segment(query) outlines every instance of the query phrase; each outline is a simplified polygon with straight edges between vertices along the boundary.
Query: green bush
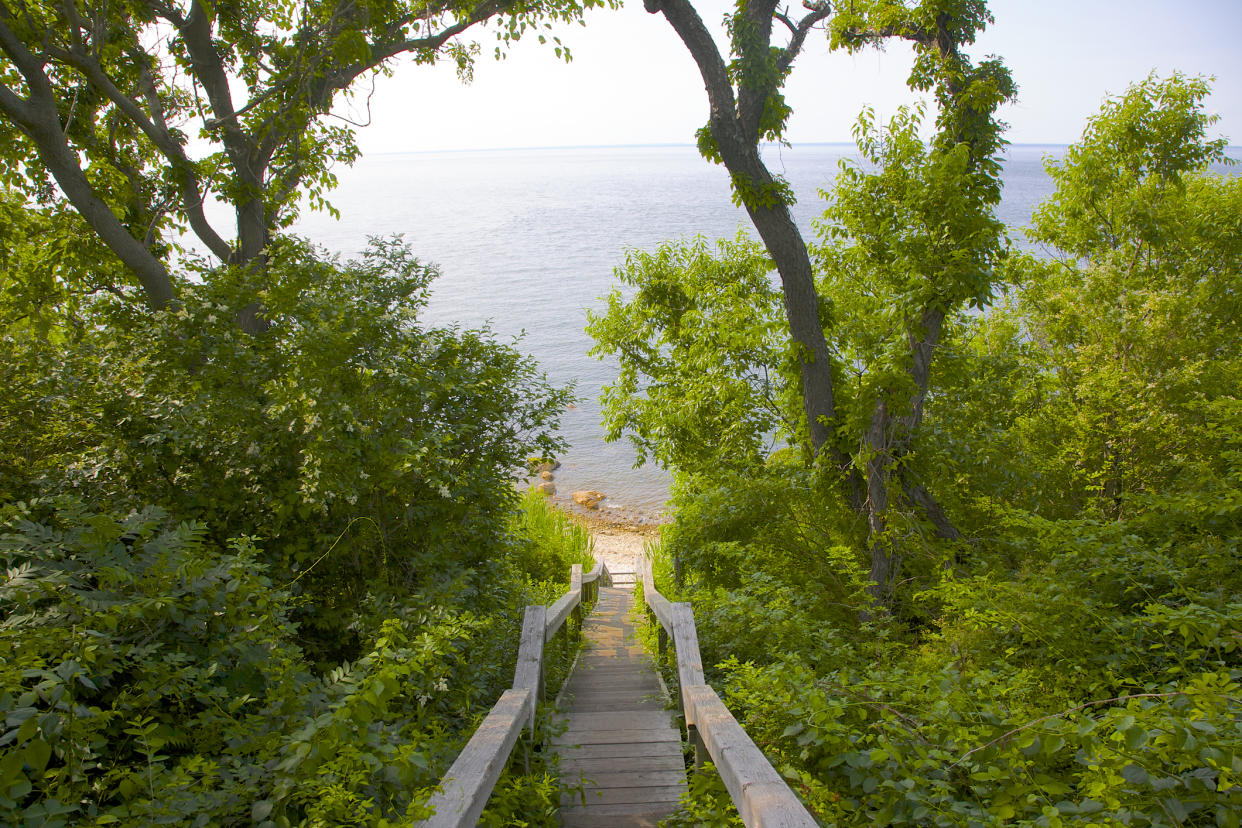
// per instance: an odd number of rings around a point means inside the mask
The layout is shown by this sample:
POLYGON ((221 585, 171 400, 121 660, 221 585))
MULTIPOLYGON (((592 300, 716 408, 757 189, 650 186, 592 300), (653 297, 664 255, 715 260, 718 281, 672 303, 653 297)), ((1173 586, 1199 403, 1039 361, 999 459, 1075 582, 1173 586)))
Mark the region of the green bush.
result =
MULTIPOLYGON (((561 445, 552 432, 568 393, 550 387, 527 358, 481 331, 427 327, 418 320, 435 273, 398 243, 376 241, 360 260, 343 265, 292 241, 273 246, 261 298, 268 331, 243 335, 228 308, 246 291, 246 272, 221 269, 201 283, 188 279, 176 308, 155 314, 130 303, 124 292, 49 296, 35 251, 18 247, 6 272, 0 344, 0 494, 3 499, 0 594, 0 823, 9 824, 387 825, 419 819, 430 792, 512 676, 523 607, 564 593, 570 560, 590 560, 584 536, 548 518, 533 528, 511 482, 528 455, 553 455, 561 445)), ((488 819, 505 821, 557 810, 553 776, 516 766, 503 779, 488 819)))
POLYGON ((467 682, 471 640, 486 624, 470 615, 426 607, 389 620, 367 637, 365 655, 318 678, 298 648, 289 610, 299 600, 273 581, 251 538, 216 546, 201 524, 173 522, 155 508, 118 520, 67 503, 6 506, 0 556, 7 571, 1 586, 0 703, 5 719, 0 760, 0 820, 10 824, 188 824, 355 825, 411 816, 457 748, 452 723, 474 710, 467 682))
POLYGON ((217 545, 241 535, 261 537, 260 555, 295 594, 309 597, 296 614, 304 648, 325 666, 359 656, 363 637, 385 617, 384 605, 418 591, 452 602, 463 589, 467 598, 510 551, 507 524, 516 499, 510 479, 529 454, 552 454, 560 445, 551 432, 568 396, 547 384, 530 360, 479 331, 426 327, 417 319, 437 271, 415 260, 400 243, 376 241, 360 260, 341 265, 291 241, 272 249, 262 301, 271 329, 259 336, 244 335, 225 308, 237 306, 232 293, 245 292, 246 273, 224 271, 202 284, 187 284, 179 307, 157 315, 109 296, 87 306, 88 324, 70 337, 40 339, 10 327, 0 337, 0 353, 16 394, 0 403, 0 468, 18 470, 4 494, 19 500, 69 491, 101 511, 122 513, 154 503, 173 515, 201 520, 217 545), (38 458, 21 453, 27 444, 40 447, 38 458))
MULTIPOLYGON (((899 579, 890 608, 852 599, 868 551, 836 502, 814 497, 811 473, 797 475, 775 460, 750 470, 731 467, 678 478, 678 523, 665 534, 684 597, 693 601, 706 667, 744 727, 825 825, 1237 826, 1242 809, 1242 448, 1238 320, 1240 179, 1207 170, 1223 158, 1224 139, 1208 139, 1203 80, 1149 78, 1107 104, 1063 162, 1049 165, 1058 192, 1036 213, 1033 236, 1058 254, 1046 260, 1015 255, 1002 265, 1014 287, 1000 308, 952 321, 940 342, 921 440, 900 464, 933 492, 964 536, 950 542, 889 512, 899 579)), ((724 820, 719 787, 708 774, 694 782, 682 822, 724 820)), ((882 338, 900 327, 876 328, 857 315, 841 323, 882 338)), ((867 284, 882 314, 895 309, 867 284)), ((845 490, 840 500, 875 494, 845 490)))

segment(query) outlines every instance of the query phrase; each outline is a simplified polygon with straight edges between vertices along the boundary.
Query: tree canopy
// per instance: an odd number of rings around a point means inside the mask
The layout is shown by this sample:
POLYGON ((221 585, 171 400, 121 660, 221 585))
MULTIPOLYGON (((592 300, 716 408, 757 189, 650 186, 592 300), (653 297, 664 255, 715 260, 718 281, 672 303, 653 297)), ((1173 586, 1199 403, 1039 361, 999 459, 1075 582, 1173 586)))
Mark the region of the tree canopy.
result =
MULTIPOLYGON (((730 170, 736 200, 747 210, 781 283, 785 327, 763 335, 789 339, 783 365, 797 366, 802 413, 783 411, 774 423, 824 471, 821 484, 838 488, 869 527, 875 598, 889 603, 905 555, 890 525, 894 512, 931 522, 937 535, 954 539, 960 534, 913 466, 934 363, 946 319, 965 305, 986 305, 999 281, 1002 227, 992 213, 1000 198, 1001 124, 995 110, 1016 92, 1008 72, 996 58, 974 63, 963 51, 992 19, 983 2, 863 3, 834 11, 826 4, 809 4, 804 18, 795 22, 773 2, 741 2, 727 21, 730 38, 727 63, 689 0, 651 0, 646 9, 664 14, 696 61, 707 88, 710 116, 698 139, 701 153, 730 170), (826 27, 832 48, 857 50, 895 38, 911 43, 916 58, 907 83, 912 90, 934 94, 936 132, 927 148, 918 135, 923 113, 906 110, 884 130, 865 112, 856 133, 866 160, 880 171, 847 166, 832 195, 822 244, 810 251, 789 212, 792 192, 762 164, 760 142, 780 140, 789 111, 780 92, 811 32, 826 27), (868 376, 866 384, 843 384, 856 370, 868 376), (789 34, 784 46, 771 45, 780 32, 789 34)), ((709 429, 673 424, 684 408, 634 417, 635 374, 646 373, 650 387, 684 384, 707 397, 733 398, 736 388, 708 381, 714 372, 691 378, 667 360, 645 363, 631 357, 669 341, 675 354, 713 347, 716 338, 683 345, 701 329, 668 323, 660 311, 643 326, 643 303, 682 302, 698 316, 719 314, 718 332, 748 304, 763 306, 774 297, 764 291, 734 297, 739 306, 723 310, 715 293, 695 288, 672 298, 664 292, 668 271, 650 259, 647 273, 628 266, 622 277, 640 288, 628 309, 614 297, 608 313, 591 321, 601 351, 620 354, 626 391, 608 396, 613 433, 635 424, 640 446, 676 444, 681 435, 709 429), (706 299, 694 309, 690 295, 706 299)), ((777 373, 770 348, 740 374, 777 373)), ((730 248, 716 270, 732 268, 739 278, 752 268, 730 248)), ((665 448, 656 457, 684 456, 684 450, 665 448)), ((695 264, 684 277, 714 270, 695 264)))
MULTIPOLYGON (((325 197, 335 182, 333 166, 352 162, 358 153, 350 123, 330 117, 334 104, 370 74, 392 72, 398 58, 409 55, 416 64, 451 59, 466 77, 480 46, 459 36, 495 20, 497 50, 553 20, 580 20, 587 9, 606 4, 601 0, 498 0, 494 2, 265 2, 245 4, 144 0, 95 6, 8 0, 0 5, 0 110, 6 186, 44 204, 66 199, 139 284, 146 301, 157 309, 177 296, 179 283, 169 266, 178 233, 187 230, 220 262, 259 266, 273 235, 294 221, 303 201, 313 209, 330 209, 325 197), (231 227, 214 224, 207 206, 215 199, 229 206, 231 227)), ((239 310, 248 329, 261 328, 253 302, 239 310)))
MULTIPOLYGON (((866 469, 914 478, 936 494, 960 535, 946 538, 907 507, 889 509, 884 537, 898 555, 888 613, 875 613, 874 532, 861 530, 841 494, 817 485, 796 451, 768 453, 726 431, 731 455, 716 462, 694 428, 667 429, 642 398, 609 403, 639 440, 698 453, 674 489, 678 512, 655 564, 661 587, 694 604, 704 665, 740 721, 819 819, 828 824, 1098 826, 1235 825, 1242 808, 1242 605, 1238 601, 1242 506, 1238 421, 1242 334, 1236 304, 1242 283, 1240 181, 1213 168, 1227 159, 1203 105, 1207 82, 1176 75, 1148 78, 1105 104, 1063 158, 1047 163, 1056 191, 1037 209, 1030 233, 1041 255, 1004 248, 986 211, 987 181, 961 175, 965 159, 917 140, 917 110, 906 111, 881 132, 864 116, 858 137, 872 169, 848 168, 830 193, 817 254, 820 284, 840 313, 828 334, 858 393, 838 397, 862 446, 884 446, 890 464, 866 469), (936 379, 922 396, 911 367, 909 308, 946 311, 935 348, 936 379), (920 400, 923 423, 907 454, 893 452, 920 400), (884 443, 870 440, 878 400, 890 404, 884 443)), ((754 324, 740 326, 744 301, 714 287, 729 270, 750 285, 755 250, 738 244, 688 257, 675 245, 639 289, 693 282, 675 296, 678 314, 656 317, 663 358, 711 353, 713 339, 735 330, 724 361, 746 360, 728 384, 707 367, 687 379, 653 359, 649 400, 678 398, 663 382, 681 384, 694 399, 736 399, 739 382, 771 370, 786 391, 798 381, 777 350, 733 348, 735 342, 789 341, 763 325, 777 309, 770 291, 755 290, 754 324), (677 279, 667 273, 670 260, 686 263, 677 279)), ((692 779, 689 800, 674 824, 738 824, 718 778, 708 771, 692 779)), ((632 309, 597 322, 602 339, 646 355, 632 309)), ((685 402, 673 410, 710 429, 709 407, 685 402)))

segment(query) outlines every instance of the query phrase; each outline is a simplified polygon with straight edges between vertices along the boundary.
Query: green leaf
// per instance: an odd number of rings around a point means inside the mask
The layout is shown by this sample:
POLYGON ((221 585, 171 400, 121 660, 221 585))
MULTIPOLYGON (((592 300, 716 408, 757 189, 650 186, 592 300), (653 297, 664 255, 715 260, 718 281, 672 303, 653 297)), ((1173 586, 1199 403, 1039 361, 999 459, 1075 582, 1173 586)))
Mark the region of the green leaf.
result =
POLYGON ((23 769, 25 761, 24 751, 16 750, 10 750, 0 760, 0 790, 6 789, 9 784, 20 774, 23 769))
POLYGON ((35 739, 26 745, 25 750, 25 761, 35 770, 40 773, 45 769, 52 754, 52 750, 51 746, 41 739, 35 739))

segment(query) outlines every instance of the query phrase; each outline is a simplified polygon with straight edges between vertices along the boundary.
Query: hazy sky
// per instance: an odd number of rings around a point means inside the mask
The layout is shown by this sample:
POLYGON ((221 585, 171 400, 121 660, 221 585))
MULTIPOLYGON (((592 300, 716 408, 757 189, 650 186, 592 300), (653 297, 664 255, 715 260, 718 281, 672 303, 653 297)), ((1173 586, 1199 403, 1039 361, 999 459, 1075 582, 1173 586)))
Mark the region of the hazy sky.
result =
MULTIPOLYGON (((358 132, 364 153, 464 149, 693 142, 695 130, 706 122, 707 99, 696 67, 662 15, 647 15, 640 0, 625 0, 624 9, 589 13, 586 26, 557 30, 575 57, 568 66, 531 38, 515 47, 505 61, 492 60, 492 31, 476 31, 483 48, 472 84, 462 85, 450 66, 400 66, 392 79, 378 79, 370 103, 371 125, 358 132)), ((1151 72, 1215 76, 1214 93, 1207 106, 1221 117, 1216 129, 1236 144, 1242 143, 1242 0, 992 0, 996 22, 969 51, 975 59, 992 53, 1005 59, 1019 86, 1019 100, 1002 111, 1014 143, 1066 143, 1074 141, 1106 95, 1118 94, 1151 72)), ((868 103, 884 118, 901 104, 915 100, 904 83, 911 58, 901 44, 855 56, 828 55, 826 35, 812 35, 787 85, 787 96, 794 110, 786 136, 794 143, 848 141, 859 110, 868 103)), ((706 22, 716 25, 733 4, 719 0, 701 0, 696 5, 706 22)), ((365 88, 349 109, 355 118, 366 119, 365 88)))

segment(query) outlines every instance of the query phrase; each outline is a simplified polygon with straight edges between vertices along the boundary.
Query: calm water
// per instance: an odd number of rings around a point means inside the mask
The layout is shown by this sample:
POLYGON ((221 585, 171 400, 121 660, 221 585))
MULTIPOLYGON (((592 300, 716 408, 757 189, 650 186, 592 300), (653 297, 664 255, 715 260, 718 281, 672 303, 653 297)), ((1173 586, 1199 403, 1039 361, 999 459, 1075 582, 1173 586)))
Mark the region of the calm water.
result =
MULTIPOLYGON (((608 493, 607 505, 634 518, 656 518, 667 498, 668 476, 653 467, 633 468, 634 454, 627 442, 604 443, 598 399, 601 388, 616 376, 616 364, 600 362, 586 355, 593 343, 584 331, 587 309, 599 307, 614 285, 613 271, 629 249, 651 248, 668 239, 701 234, 711 238, 730 236, 749 224, 743 212, 732 206, 727 175, 688 147, 597 148, 385 155, 363 158, 351 169, 343 170, 332 202, 342 212, 339 222, 323 214, 307 215, 295 229, 320 245, 347 255, 358 252, 368 235, 403 234, 419 256, 442 267, 426 319, 434 323, 489 324, 501 338, 520 337, 519 348, 533 355, 556 384, 574 383, 580 400, 564 415, 562 430, 571 445, 555 481, 562 496, 584 488, 608 493)), ((808 238, 822 207, 817 191, 829 185, 842 159, 855 156, 851 145, 819 145, 770 150, 768 162, 789 179, 798 198, 794 216, 808 238)), ((1026 224, 1034 205, 1052 190, 1040 159, 1063 152, 1064 147, 1020 146, 1011 148, 1000 218, 1014 226, 1026 224)))

